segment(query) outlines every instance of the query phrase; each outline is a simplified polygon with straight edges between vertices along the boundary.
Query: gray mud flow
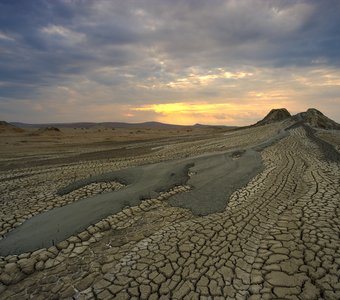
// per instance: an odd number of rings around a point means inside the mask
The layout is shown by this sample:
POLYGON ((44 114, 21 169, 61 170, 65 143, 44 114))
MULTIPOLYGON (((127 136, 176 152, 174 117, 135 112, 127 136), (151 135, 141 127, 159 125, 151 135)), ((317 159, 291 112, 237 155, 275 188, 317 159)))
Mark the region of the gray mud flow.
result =
MULTIPOLYGON (((74 234, 82 231, 91 225, 110 215, 118 212, 127 206, 135 206, 141 203, 141 199, 150 198, 158 195, 160 191, 168 190, 175 186, 184 184, 188 179, 188 171, 190 166, 192 166, 192 162, 188 161, 174 161, 174 162, 154 164, 118 171, 102 175, 113 180, 118 179, 127 184, 127 187, 115 192, 96 195, 92 197, 82 199, 64 206, 47 211, 33 217, 22 224, 5 235, 4 239, 0 240, 0 255, 17 254, 42 248, 49 247, 62 241, 74 234)), ((79 187, 87 184, 86 182, 79 182, 79 187)), ((72 185, 70 190, 76 189, 78 185, 72 185)))
POLYGON ((261 155, 257 152, 253 150, 248 150, 243 152, 235 152, 238 156, 230 155, 220 155, 211 159, 206 159, 198 161, 190 170, 193 174, 187 183, 193 187, 191 191, 174 195, 168 201, 170 205, 190 209, 194 215, 205 215, 223 211, 227 204, 229 198, 232 193, 245 185, 257 174, 263 170, 263 165, 261 159, 261 155))
POLYGON ((128 185, 119 191, 102 194, 80 200, 59 208, 42 213, 26 221, 21 225, 5 235, 4 239, 0 240, 0 255, 17 254, 51 246, 69 237, 82 231, 91 225, 112 214, 119 212, 126 206, 134 206, 140 204, 143 199, 155 197, 162 191, 166 191, 177 185, 189 184, 193 186, 193 190, 171 199, 169 204, 189 208, 195 214, 207 214, 222 211, 227 205, 228 196, 236 189, 245 184, 263 168, 261 154, 253 150, 248 150, 238 153, 236 158, 232 153, 212 154, 199 157, 159 163, 122 170, 83 180, 69 186, 59 192, 63 194, 95 181, 118 180, 128 185), (190 179, 188 175, 189 169, 193 174, 190 179))
POLYGON ((259 144, 246 149, 241 149, 228 152, 206 154, 196 157, 158 163, 121 170, 92 177, 75 182, 58 191, 58 194, 63 195, 94 182, 117 181, 124 183, 126 187, 118 191, 94 196, 76 201, 62 207, 56 208, 33 217, 8 233, 0 242, 0 255, 18 254, 52 246, 68 238, 81 232, 91 225, 110 215, 120 212, 124 207, 139 205, 143 199, 154 198, 158 196, 160 192, 166 191, 177 185, 189 184, 193 187, 191 191, 171 197, 168 201, 172 205, 190 209, 194 215, 204 215, 224 211, 230 195, 236 190, 245 185, 264 168, 260 152, 265 148, 277 142, 288 134, 288 130, 280 130, 277 135, 259 144), (190 179, 188 174, 189 170, 192 175, 190 179))

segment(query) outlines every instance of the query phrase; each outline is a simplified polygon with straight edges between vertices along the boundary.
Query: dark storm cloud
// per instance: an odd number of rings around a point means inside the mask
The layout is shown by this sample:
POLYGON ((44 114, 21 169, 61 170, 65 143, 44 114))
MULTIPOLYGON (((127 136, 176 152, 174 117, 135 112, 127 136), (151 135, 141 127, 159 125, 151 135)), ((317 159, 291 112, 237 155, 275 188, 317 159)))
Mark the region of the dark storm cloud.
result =
POLYGON ((340 10, 339 1, 319 1, 314 3, 310 1, 230 1, 225 5, 215 6, 211 5, 208 9, 199 9, 191 11, 181 10, 177 16, 177 22, 171 22, 171 18, 176 18, 176 13, 171 13, 162 17, 166 20, 161 30, 169 39, 160 41, 167 53, 175 58, 183 57, 185 62, 192 57, 192 62, 211 65, 219 65, 224 62, 228 64, 241 64, 294 65, 308 65, 322 57, 332 64, 339 63, 339 33, 339 21, 338 14, 340 10))
MULTIPOLYGON (((171 97, 183 93, 176 90, 159 90, 160 95, 152 91, 155 84, 163 85, 191 75, 193 69, 205 74, 216 68, 238 71, 244 67, 263 67, 270 68, 332 66, 338 69, 340 61, 340 0, 298 0, 294 1, 254 0, 225 1, 219 0, 127 0, 123 1, 107 0, 0 0, 0 101, 12 101, 26 99, 40 101, 53 92, 53 88, 60 86, 71 87, 82 100, 82 94, 104 87, 115 88, 110 99, 108 89, 100 101, 136 103, 159 100, 170 101, 171 97), (146 86, 150 89, 141 91, 146 86)), ((192 93, 214 97, 220 95, 213 85, 192 93)), ((233 79, 219 79, 221 84, 233 79)))
POLYGON ((134 49, 123 49, 115 46, 134 41, 136 34, 131 33, 127 23, 123 25, 116 22, 109 22, 105 25, 99 16, 97 23, 90 19, 91 22, 86 22, 88 16, 96 11, 91 11, 95 2, 91 1, 1 1, 0 6, 0 82, 9 83, 5 88, 0 87, 1 96, 17 95, 34 93, 36 88, 33 84, 41 85, 62 83, 70 78, 64 76, 71 75, 84 74, 88 70, 102 66, 119 66, 133 63, 138 54, 134 49), (9 90, 12 83, 23 83, 22 91, 18 90, 18 85, 11 93, 9 90))

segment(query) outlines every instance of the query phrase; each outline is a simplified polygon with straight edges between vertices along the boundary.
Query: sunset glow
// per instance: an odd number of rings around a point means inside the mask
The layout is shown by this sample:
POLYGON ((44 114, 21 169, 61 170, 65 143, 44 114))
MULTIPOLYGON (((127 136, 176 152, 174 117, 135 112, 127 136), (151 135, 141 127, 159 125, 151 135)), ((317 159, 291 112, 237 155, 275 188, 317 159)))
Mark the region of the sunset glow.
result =
POLYGON ((284 107, 295 113, 314 107, 340 123, 340 36, 339 1, 289 1, 253 0, 171 1, 156 0, 96 1, 51 1, 47 0, 25 1, 1 1, 0 11, 0 120, 30 122, 124 121, 129 122, 159 121, 182 124, 205 124, 246 125, 255 122, 273 108, 284 107))
MULTIPOLYGON (((172 103, 168 104, 155 104, 132 109, 135 111, 150 111, 157 114, 157 121, 169 123, 174 123, 184 125, 189 125, 197 123, 200 120, 204 120, 210 124, 218 125, 231 124, 246 125, 247 121, 252 118, 257 119, 264 115, 268 109, 266 105, 258 106, 260 105, 242 104, 243 105, 228 103, 218 103, 214 104, 208 103, 172 103)), ((276 107, 280 107, 280 105, 276 105, 276 107)))

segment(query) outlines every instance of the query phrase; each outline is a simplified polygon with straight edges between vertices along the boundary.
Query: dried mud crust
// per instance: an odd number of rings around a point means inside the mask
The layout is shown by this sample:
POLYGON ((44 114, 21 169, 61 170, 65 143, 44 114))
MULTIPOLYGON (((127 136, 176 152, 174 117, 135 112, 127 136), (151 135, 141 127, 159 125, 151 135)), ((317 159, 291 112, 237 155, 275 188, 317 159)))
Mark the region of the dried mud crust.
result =
POLYGON ((88 295, 95 295, 99 298, 114 297, 123 297, 191 299, 200 296, 260 299, 282 298, 289 299, 339 299, 339 251, 340 243, 338 238, 339 220, 339 176, 339 164, 321 160, 318 147, 308 138, 303 128, 291 130, 291 136, 264 151, 263 155, 267 166, 266 170, 245 187, 233 195, 225 212, 179 223, 162 230, 149 237, 146 246, 142 243, 133 250, 88 291, 88 295))
MULTIPOLYGON (((50 247, 85 229, 90 225, 112 214, 119 212, 125 206, 137 206, 143 198, 157 197, 159 192, 168 190, 174 186, 188 184, 194 188, 190 193, 178 195, 169 200, 171 205, 189 209, 196 215, 203 215, 223 211, 232 192, 246 184, 253 177, 263 169, 260 153, 251 149, 235 151, 244 154, 235 161, 231 152, 211 153, 193 157, 124 169, 78 181, 56 192, 59 196, 90 184, 101 182, 118 181, 127 185, 122 191, 97 195, 73 202, 59 208, 46 211, 28 220, 18 228, 6 234, 3 241, 0 241, 0 255, 7 255, 20 254, 24 252, 31 252, 44 247, 50 247), (195 173, 189 180, 188 172, 191 168, 195 173)), ((255 148, 262 149, 286 135, 281 129, 279 134, 275 137, 256 145, 255 148)))
MULTIPOLYGON (((125 157, 103 160, 83 161, 79 161, 66 165, 38 166, 22 169, 15 169, 8 171, 0 169, 0 191, 1 195, 0 200, 1 207, 0 216, 0 237, 26 220, 43 211, 47 211, 64 205, 80 199, 76 194, 63 195, 59 195, 57 191, 75 182, 91 177, 100 176, 106 173, 127 168, 169 160, 178 159, 198 155, 212 151, 238 149, 242 147, 262 142, 276 135, 281 128, 281 124, 271 124, 260 129, 255 128, 229 133, 227 137, 224 135, 212 139, 165 145, 159 151, 139 157, 125 157)), ((99 182, 95 191, 88 191, 87 196, 108 191, 105 182, 99 182)))
MULTIPOLYGON (((61 298, 74 297, 79 299, 196 299, 201 296, 219 299, 270 299, 274 298, 295 299, 339 299, 339 282, 340 244, 338 235, 340 227, 339 215, 340 197, 339 162, 323 160, 319 146, 309 137, 305 128, 290 129, 290 135, 262 152, 265 170, 244 187, 233 194, 225 211, 203 217, 194 217, 186 210, 167 206, 163 198, 147 201, 139 207, 129 209, 112 217, 111 223, 104 222, 99 226, 103 229, 87 236, 82 235, 58 247, 67 247, 58 252, 59 248, 42 250, 41 260, 32 266, 25 265, 25 254, 21 257, 2 259, 0 296, 4 298, 61 298), (9 282, 3 274, 16 270, 20 271, 16 280, 9 282)), ((174 193, 186 191, 181 188, 169 193, 165 198, 174 193)))

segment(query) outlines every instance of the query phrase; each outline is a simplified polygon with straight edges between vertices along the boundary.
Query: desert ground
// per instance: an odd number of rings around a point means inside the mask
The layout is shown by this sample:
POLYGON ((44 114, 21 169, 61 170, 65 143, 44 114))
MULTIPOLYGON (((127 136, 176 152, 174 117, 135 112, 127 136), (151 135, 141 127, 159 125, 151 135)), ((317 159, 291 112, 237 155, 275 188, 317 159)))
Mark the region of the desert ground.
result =
POLYGON ((33 129, 0 131, 0 299, 270 299, 340 299, 340 158, 340 130, 313 129, 310 125, 287 119, 257 126, 235 129, 219 128, 141 129, 116 128, 63 128, 58 131, 33 129))

